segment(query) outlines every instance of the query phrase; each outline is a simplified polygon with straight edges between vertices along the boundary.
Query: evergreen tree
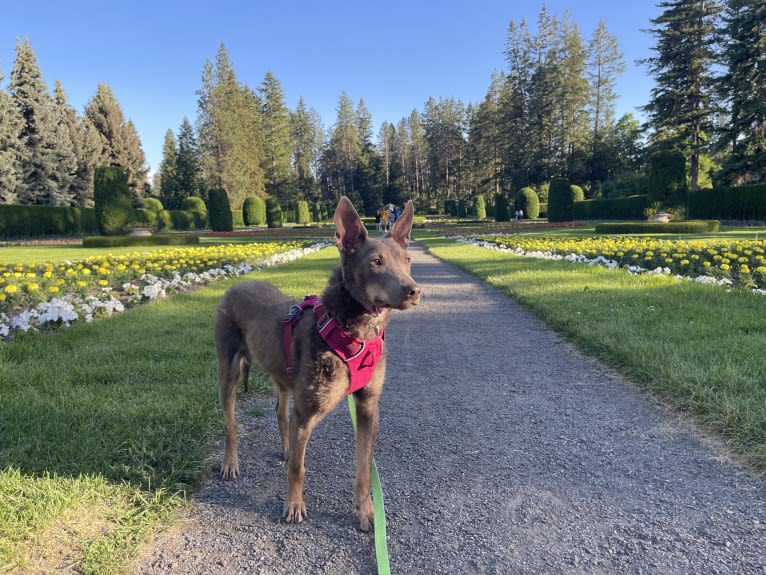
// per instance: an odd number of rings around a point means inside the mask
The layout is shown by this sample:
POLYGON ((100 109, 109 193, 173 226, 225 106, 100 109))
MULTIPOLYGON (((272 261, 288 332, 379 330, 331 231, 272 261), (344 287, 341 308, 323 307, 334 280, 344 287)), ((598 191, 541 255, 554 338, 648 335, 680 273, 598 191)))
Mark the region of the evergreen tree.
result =
POLYGON ((197 124, 200 165, 205 188, 224 188, 232 205, 242 205, 244 198, 250 195, 265 196, 265 185, 263 168, 263 144, 261 114, 262 107, 257 95, 248 86, 239 85, 226 48, 222 43, 217 54, 215 66, 206 61, 203 71, 202 87, 198 92, 198 113, 197 124))
POLYGON ((501 191, 502 176, 505 169, 505 150, 507 146, 507 135, 501 127, 501 99, 505 84, 504 74, 498 73, 493 73, 492 80, 485 98, 479 105, 472 117, 469 130, 469 139, 472 171, 476 174, 479 185, 492 198, 501 191))
POLYGON ((132 122, 126 121, 122 110, 110 87, 104 84, 99 84, 96 93, 86 105, 85 110, 85 115, 101 136, 103 148, 102 155, 98 163, 104 165, 121 167, 127 175, 128 183, 134 203, 138 204, 144 196, 148 171, 145 165, 145 156, 141 148, 140 139, 132 122))
POLYGON ((724 176, 731 184, 766 178, 766 4, 761 0, 727 0, 725 13, 723 34, 726 38, 722 52, 722 58, 727 70, 720 80, 722 99, 728 106, 730 120, 724 129, 723 140, 727 147, 728 154, 724 166, 724 176))
POLYGON ((440 99, 438 102, 431 98, 427 101, 423 116, 423 126, 428 149, 428 167, 432 192, 428 202, 443 205, 445 199, 461 199, 464 194, 462 183, 466 146, 465 136, 466 128, 466 111, 462 102, 452 99, 440 99))
POLYGON ((361 153, 361 141, 358 129, 359 124, 356 112, 350 99, 344 91, 339 99, 336 122, 331 131, 329 144, 324 155, 323 168, 323 175, 330 197, 347 196, 355 203, 362 201, 354 187, 355 173, 359 157, 361 153))
POLYGON ((21 166, 21 176, 17 191, 17 202, 24 204, 57 205, 71 205, 72 197, 69 189, 74 171, 73 155, 71 143, 56 119, 52 100, 29 42, 17 41, 16 58, 10 79, 9 88, 16 107, 22 118, 22 127, 19 136, 17 151, 21 166))
POLYGON ((303 98, 300 98, 295 111, 290 117, 291 135, 293 150, 292 154, 293 162, 293 170, 295 174, 297 194, 299 198, 315 201, 319 199, 316 187, 317 164, 321 151, 320 145, 322 137, 322 130, 321 123, 315 110, 307 110, 303 98))
POLYGON ((664 0, 657 5, 663 9, 662 15, 650 21, 654 27, 649 31, 658 39, 654 50, 657 55, 645 60, 657 85, 651 90, 651 102, 643 108, 648 114, 648 125, 652 130, 652 142, 659 147, 680 149, 687 155, 690 166, 691 192, 698 189, 700 155, 704 149, 711 129, 712 103, 714 82, 712 67, 716 57, 715 50, 716 19, 720 9, 715 0, 664 0))
POLYGON ((166 209, 180 209, 184 196, 179 184, 178 173, 178 155, 175 137, 171 129, 166 131, 164 142, 162 159, 159 170, 159 195, 166 209))
POLYGON ((94 166, 85 146, 85 138, 80 131, 82 126, 80 118, 75 110, 69 104, 61 82, 57 80, 54 89, 54 112, 61 138, 64 142, 63 146, 58 150, 60 165, 66 166, 67 177, 70 181, 69 188, 66 193, 73 205, 84 206, 88 204, 88 199, 92 202, 93 184, 92 179, 94 166), (86 180, 87 175, 90 175, 90 179, 86 180))
POLYGON ((189 120, 184 117, 178 133, 177 142, 176 173, 180 194, 184 198, 192 196, 202 196, 200 167, 199 166, 197 141, 195 137, 194 130, 189 120))
POLYGON ((290 185, 292 174, 291 158, 293 153, 290 126, 290 113, 284 102, 284 94, 281 85, 271 72, 267 72, 261 86, 258 91, 262 105, 261 114, 263 129, 263 170, 266 182, 266 194, 278 197, 283 204, 295 199, 295 195, 290 185))
MULTIPOLYGON (((16 191, 20 181, 20 166, 17 156, 17 148, 22 125, 21 117, 14 103, 12 96, 0 88, 0 203, 17 203, 16 191)), ((0 74, 0 83, 4 79, 0 74)))
POLYGON ((588 45, 587 54, 587 69, 586 73, 591 89, 591 95, 589 105, 594 146, 606 139, 605 135, 614 123, 614 114, 617 97, 615 87, 618 76, 623 73, 625 67, 623 56, 619 49, 617 38, 609 33, 604 22, 600 21, 588 45))

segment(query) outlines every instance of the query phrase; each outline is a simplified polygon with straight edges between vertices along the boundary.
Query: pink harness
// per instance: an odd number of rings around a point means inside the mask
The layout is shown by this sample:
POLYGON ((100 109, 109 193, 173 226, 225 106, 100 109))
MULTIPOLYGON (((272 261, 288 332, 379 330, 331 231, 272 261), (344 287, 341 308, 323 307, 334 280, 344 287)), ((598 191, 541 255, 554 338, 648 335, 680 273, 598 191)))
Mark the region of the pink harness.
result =
POLYGON ((382 353, 384 336, 383 332, 377 337, 365 340, 356 337, 342 327, 336 319, 330 316, 320 298, 315 295, 305 296, 303 301, 291 307, 287 315, 283 317, 284 331, 283 341, 285 360, 287 367, 287 376, 292 377, 294 372, 290 356, 292 329, 306 308, 312 308, 317 321, 317 329, 319 333, 334 353, 340 357, 348 366, 350 374, 350 383, 347 393, 352 393, 361 389, 369 383, 378 361, 382 353))

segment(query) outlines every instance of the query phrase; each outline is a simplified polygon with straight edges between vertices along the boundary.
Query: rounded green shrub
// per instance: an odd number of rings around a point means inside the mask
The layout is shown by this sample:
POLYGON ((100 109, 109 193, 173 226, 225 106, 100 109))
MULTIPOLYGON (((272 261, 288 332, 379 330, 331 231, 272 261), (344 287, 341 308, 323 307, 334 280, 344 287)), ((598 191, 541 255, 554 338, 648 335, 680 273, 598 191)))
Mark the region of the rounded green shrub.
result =
POLYGON ((279 228, 283 227, 283 215, 281 206, 277 198, 270 198, 266 200, 266 221, 268 228, 279 228))
POLYGON ((505 194, 500 193, 495 195, 495 221, 500 222, 505 222, 510 221, 511 217, 510 209, 508 200, 505 194))
POLYGON ((473 208, 473 212, 476 219, 483 220, 487 218, 486 204, 485 199, 483 195, 475 195, 472 200, 473 208))
POLYGON ((124 170, 118 167, 109 166, 96 168, 94 176, 94 200, 98 229, 99 233, 103 235, 119 235, 127 232, 136 217, 131 198, 127 175, 124 170))
POLYGON ((193 210, 198 211, 207 212, 207 207, 203 199, 197 196, 190 196, 185 198, 182 204, 182 210, 193 210))
POLYGON ((549 222, 558 222, 571 221, 573 218, 573 190, 568 180, 561 178, 556 178, 551 182, 549 190, 547 213, 549 222))
POLYGON ((540 212, 540 204, 538 196, 535 190, 530 187, 523 187, 517 194, 515 200, 516 210, 522 210, 525 218, 532 219, 538 219, 540 212))
POLYGON ((209 190, 208 199, 208 215, 210 226, 213 231, 233 231, 233 217, 227 193, 222 189, 218 188, 209 190))
POLYGON ((242 208, 244 226, 263 226, 266 222, 266 206, 264 201, 262 198, 255 196, 250 196, 245 199, 242 208))
POLYGON ((303 225, 308 224, 311 220, 309 206, 308 202, 304 200, 299 200, 297 203, 297 223, 303 225))

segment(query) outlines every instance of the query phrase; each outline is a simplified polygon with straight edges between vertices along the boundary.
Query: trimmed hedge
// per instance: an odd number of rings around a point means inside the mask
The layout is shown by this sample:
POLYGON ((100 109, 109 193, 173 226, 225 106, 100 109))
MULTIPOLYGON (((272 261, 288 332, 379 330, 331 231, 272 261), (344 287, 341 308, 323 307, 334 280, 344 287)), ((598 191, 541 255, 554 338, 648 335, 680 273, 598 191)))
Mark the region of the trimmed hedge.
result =
POLYGON ((115 166, 101 167, 96 168, 94 178, 94 199, 98 229, 99 233, 103 235, 117 235, 125 233, 136 219, 136 215, 132 202, 127 175, 123 169, 115 166))
POLYGON ((561 178, 555 178, 550 185, 548 201, 548 220, 551 222, 558 222, 571 221, 573 218, 573 208, 574 200, 572 188, 568 180, 561 178))
POLYGON ((49 236, 68 236, 97 233, 97 228, 94 208, 59 207, 32 205, 2 205, 0 207, 0 238, 7 239, 27 238, 49 236))
POLYGON ((167 234, 147 236, 133 236, 129 235, 115 236, 96 236, 84 238, 82 243, 83 247, 106 247, 139 246, 170 245, 171 246, 192 245, 199 244, 199 236, 195 234, 184 234, 167 234))
POLYGON ((266 200, 266 213, 267 227, 272 228, 279 228, 283 227, 283 214, 281 206, 277 198, 270 198, 266 200))
POLYGON ((483 220, 487 218, 487 214, 486 205, 485 199, 483 195, 477 195, 472 198, 473 214, 476 219, 483 220))
POLYGON ((666 223, 658 222, 608 222, 600 223, 595 226, 595 233, 600 234, 655 234, 664 233, 687 234, 719 232, 721 225, 719 220, 688 220, 687 221, 671 222, 666 223))
POLYGON ((509 203, 507 198, 504 194, 500 193, 495 195, 495 222, 505 222, 510 221, 511 217, 509 203))
POLYGON ((264 200, 262 198, 255 196, 249 196, 244 201, 242 210, 243 214, 243 222, 245 226, 263 226, 266 222, 266 208, 264 200))
POLYGON ((758 184, 734 187, 722 187, 688 193, 688 216, 695 218, 712 218, 738 220, 766 220, 766 184, 758 184))
POLYGON ((618 219, 635 220, 645 220, 644 210, 649 204, 649 196, 645 194, 631 196, 614 198, 602 198, 575 202, 573 206, 573 219, 580 220, 618 219))
POLYGON ((302 225, 306 225, 311 221, 310 216, 309 205, 307 201, 303 200, 298 200, 297 205, 297 219, 296 223, 302 225))
POLYGON ((233 231, 233 217, 227 193, 224 189, 217 188, 209 190, 208 199, 208 215, 210 226, 213 231, 233 231))
POLYGON ((540 212, 540 205, 538 196, 535 190, 530 187, 523 187, 517 194, 515 200, 515 205, 517 210, 522 210, 524 218, 531 219, 538 219, 540 212))

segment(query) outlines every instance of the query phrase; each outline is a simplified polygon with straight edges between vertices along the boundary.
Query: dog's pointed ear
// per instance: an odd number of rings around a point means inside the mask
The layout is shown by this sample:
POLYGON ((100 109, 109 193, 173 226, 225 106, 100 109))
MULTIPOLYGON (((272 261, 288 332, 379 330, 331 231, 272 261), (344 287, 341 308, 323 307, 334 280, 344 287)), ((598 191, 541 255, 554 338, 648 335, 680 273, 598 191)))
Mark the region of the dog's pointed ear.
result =
POLYGON ((403 247, 407 248, 409 244, 411 231, 413 223, 414 208, 412 200, 409 200, 400 216, 396 220, 392 229, 389 235, 398 243, 403 247))
POLYGON ((343 253, 353 253, 357 251, 366 240, 368 236, 367 230, 350 200, 346 196, 342 196, 334 214, 334 221, 336 229, 335 234, 334 241, 339 250, 343 253))

